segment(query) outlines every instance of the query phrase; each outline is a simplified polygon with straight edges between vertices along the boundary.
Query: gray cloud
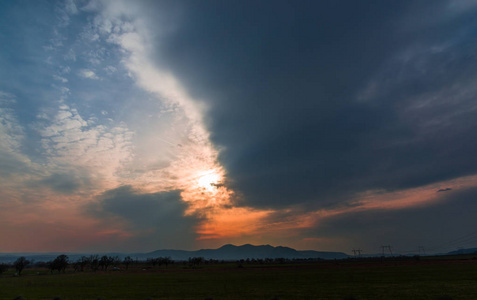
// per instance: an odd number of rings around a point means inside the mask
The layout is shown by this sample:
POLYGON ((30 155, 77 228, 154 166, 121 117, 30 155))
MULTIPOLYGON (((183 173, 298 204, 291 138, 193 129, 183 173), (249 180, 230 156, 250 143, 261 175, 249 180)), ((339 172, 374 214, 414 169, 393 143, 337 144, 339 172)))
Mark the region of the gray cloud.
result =
POLYGON ((127 229, 136 232, 134 239, 142 245, 152 247, 170 247, 187 248, 194 243, 195 238, 194 227, 198 221, 196 217, 188 216, 183 216, 187 205, 181 201, 180 191, 174 191, 146 194, 139 193, 130 186, 123 186, 121 187, 107 191, 100 196, 96 203, 90 204, 86 207, 86 213, 102 220, 107 223, 118 218, 127 222, 127 229))
POLYGON ((19 159, 18 156, 12 153, 0 151, 0 176, 6 178, 14 174, 22 174, 26 173, 29 169, 28 163, 19 159))
POLYGON ((84 174, 79 174, 79 172, 71 172, 67 173, 55 173, 41 180, 40 180, 39 184, 48 186, 55 191, 65 194, 70 194, 75 192, 84 187, 91 185, 90 179, 84 174))

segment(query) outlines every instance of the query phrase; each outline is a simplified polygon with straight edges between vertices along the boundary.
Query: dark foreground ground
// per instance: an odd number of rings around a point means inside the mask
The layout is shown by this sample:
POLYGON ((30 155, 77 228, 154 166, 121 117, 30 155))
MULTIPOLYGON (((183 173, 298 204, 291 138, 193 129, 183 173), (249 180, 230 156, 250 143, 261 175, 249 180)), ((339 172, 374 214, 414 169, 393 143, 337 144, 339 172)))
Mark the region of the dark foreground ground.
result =
POLYGON ((150 268, 139 265, 120 271, 75 272, 71 270, 64 274, 50 274, 47 270, 37 269, 28 269, 20 278, 6 274, 0 277, 0 299, 13 299, 20 296, 24 299, 90 299, 262 299, 439 299, 477 299, 477 259, 469 259, 365 260, 332 261, 311 263, 274 265, 226 264, 203 265, 193 268, 180 264, 150 268))

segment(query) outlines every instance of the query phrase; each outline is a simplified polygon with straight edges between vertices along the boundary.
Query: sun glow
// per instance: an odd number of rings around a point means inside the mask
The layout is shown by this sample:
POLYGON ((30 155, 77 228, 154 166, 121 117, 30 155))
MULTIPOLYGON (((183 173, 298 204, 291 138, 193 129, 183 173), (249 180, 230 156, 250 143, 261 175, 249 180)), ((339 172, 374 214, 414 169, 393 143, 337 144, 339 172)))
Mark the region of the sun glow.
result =
POLYGON ((209 191, 213 191, 216 187, 216 185, 220 182, 221 178, 221 176, 214 170, 210 170, 212 171, 207 172, 199 177, 197 181, 198 186, 209 191))

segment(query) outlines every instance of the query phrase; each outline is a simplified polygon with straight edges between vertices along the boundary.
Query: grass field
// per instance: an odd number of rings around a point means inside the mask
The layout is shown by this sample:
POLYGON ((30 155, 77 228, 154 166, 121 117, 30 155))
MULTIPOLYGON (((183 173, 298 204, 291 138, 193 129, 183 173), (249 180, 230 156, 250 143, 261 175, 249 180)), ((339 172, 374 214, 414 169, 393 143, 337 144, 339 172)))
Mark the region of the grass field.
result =
POLYGON ((243 269, 234 264, 203 265, 195 270, 179 265, 144 270, 137 266, 127 271, 83 272, 50 275, 46 270, 28 270, 20 277, 5 275, 0 278, 0 299, 13 299, 19 295, 26 299, 52 299, 57 296, 63 299, 223 299, 477 299, 477 260, 444 260, 388 261, 352 261, 326 262, 310 264, 260 265, 244 265, 243 269))

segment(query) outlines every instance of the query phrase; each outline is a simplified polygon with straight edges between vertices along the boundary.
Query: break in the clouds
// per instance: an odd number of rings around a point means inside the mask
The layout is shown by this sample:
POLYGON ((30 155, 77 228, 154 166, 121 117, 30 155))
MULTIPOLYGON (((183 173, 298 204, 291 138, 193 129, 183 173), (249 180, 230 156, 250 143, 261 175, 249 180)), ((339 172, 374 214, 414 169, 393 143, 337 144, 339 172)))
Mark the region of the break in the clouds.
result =
POLYGON ((471 215, 457 213, 469 206, 477 184, 476 131, 477 30, 476 1, 458 0, 384 2, 380 1, 273 1, 86 1, 4 2, 0 5, 1 44, 0 61, 0 194, 0 220, 10 228, 0 232, 1 237, 10 241, 3 251, 44 250, 147 250, 161 247, 180 248, 212 247, 227 243, 266 243, 303 248, 346 251, 355 246, 372 253, 382 242, 403 249, 412 249, 466 234, 461 226, 427 225, 426 221, 447 217, 448 223, 475 225, 471 215))

